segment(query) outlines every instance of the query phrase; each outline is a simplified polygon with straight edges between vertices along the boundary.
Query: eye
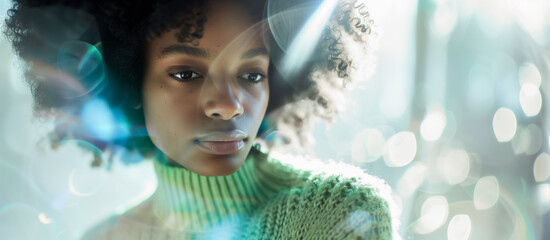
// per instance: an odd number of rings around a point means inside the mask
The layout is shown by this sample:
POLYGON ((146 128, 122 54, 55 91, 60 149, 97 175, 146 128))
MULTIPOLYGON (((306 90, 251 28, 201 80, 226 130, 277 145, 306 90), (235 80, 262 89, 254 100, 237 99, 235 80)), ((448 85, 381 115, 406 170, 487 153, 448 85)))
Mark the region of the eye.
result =
POLYGON ((264 80, 265 79, 265 75, 261 73, 245 73, 247 74, 240 75, 239 78, 246 80, 252 83, 258 83, 264 80))
POLYGON ((169 73, 169 76, 178 81, 183 82, 188 82, 193 80, 197 78, 201 78, 202 76, 192 71, 179 71, 181 72, 169 73))

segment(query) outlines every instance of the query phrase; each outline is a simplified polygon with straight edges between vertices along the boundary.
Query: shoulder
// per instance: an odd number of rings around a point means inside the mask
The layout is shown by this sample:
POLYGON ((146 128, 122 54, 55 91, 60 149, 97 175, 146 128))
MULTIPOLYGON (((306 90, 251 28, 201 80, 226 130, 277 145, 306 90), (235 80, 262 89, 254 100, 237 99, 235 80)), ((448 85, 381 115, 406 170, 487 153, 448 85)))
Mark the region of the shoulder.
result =
MULTIPOLYGON (((309 172, 307 180, 302 186, 293 188, 271 203, 265 210, 269 216, 279 219, 282 225, 280 229, 287 229, 295 235, 281 236, 288 238, 302 237, 307 238, 314 238, 325 237, 329 239, 388 239, 397 238, 396 234, 399 221, 399 218, 391 197, 391 189, 383 180, 365 173, 360 168, 339 162, 323 162, 318 160, 301 157, 275 155, 274 158, 282 159, 283 164, 302 172, 309 172), (290 158, 291 162, 287 162, 290 158)), ((280 235, 274 232, 271 234, 280 235)))

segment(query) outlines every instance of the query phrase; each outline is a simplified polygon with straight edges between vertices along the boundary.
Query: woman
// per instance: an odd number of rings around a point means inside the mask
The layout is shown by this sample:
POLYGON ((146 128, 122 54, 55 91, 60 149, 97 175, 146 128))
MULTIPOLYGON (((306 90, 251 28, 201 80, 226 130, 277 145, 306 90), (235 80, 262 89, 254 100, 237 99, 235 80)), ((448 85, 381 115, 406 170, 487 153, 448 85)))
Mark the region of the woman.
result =
POLYGON ((87 232, 83 239, 178 239, 182 238, 245 239, 391 239, 398 223, 391 216, 388 191, 381 181, 361 173, 351 177, 319 173, 311 169, 300 169, 279 163, 258 143, 273 130, 291 126, 294 131, 290 138, 304 146, 308 143, 307 122, 314 116, 330 119, 338 110, 332 96, 352 80, 353 64, 349 47, 354 42, 364 47, 371 32, 371 24, 365 5, 358 2, 316 1, 290 1, 215 0, 206 2, 202 1, 55 2, 16 1, 7 21, 7 31, 16 51, 29 65, 26 75, 35 98, 36 112, 54 112, 56 117, 71 116, 56 128, 53 141, 69 136, 88 141, 105 150, 119 144, 130 150, 139 150, 145 157, 154 154, 154 164, 159 183, 157 191, 145 202, 123 214, 111 218, 87 232), (114 115, 130 127, 105 126, 90 120, 86 110, 98 103, 107 103, 114 115), (317 19, 307 26, 307 19, 317 19))

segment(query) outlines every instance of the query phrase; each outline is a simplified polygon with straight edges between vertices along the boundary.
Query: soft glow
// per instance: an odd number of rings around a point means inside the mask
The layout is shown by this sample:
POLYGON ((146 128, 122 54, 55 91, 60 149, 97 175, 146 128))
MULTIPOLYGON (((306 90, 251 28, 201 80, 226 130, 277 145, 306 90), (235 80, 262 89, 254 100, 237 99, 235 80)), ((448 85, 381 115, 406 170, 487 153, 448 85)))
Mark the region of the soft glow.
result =
POLYGON ((358 163, 371 162, 375 161, 383 154, 383 150, 385 142, 384 137, 380 131, 376 129, 365 129, 357 134, 354 139, 351 145, 351 156, 353 161, 358 163))
POLYGON ((550 179, 550 156, 546 153, 541 153, 536 159, 533 166, 534 176, 535 181, 539 182, 543 182, 549 179, 550 179))
POLYGON ((506 108, 500 108, 495 112, 493 119, 493 129, 498 142, 507 142, 511 140, 514 136, 516 132, 517 128, 517 120, 515 115, 510 109, 506 108))
POLYGON ((469 156, 467 152, 463 150, 456 149, 451 151, 440 158, 438 168, 441 173, 445 179, 449 184, 458 184, 464 181, 468 176, 470 169, 470 160, 469 156))
POLYGON ((468 240, 471 232, 471 220, 469 216, 468 215, 460 214, 461 215, 456 215, 449 221, 447 233, 448 240, 468 240))
POLYGON ((522 86, 526 84, 531 84, 538 88, 539 87, 540 87, 542 77, 537 67, 531 63, 525 63, 520 66, 518 74, 519 75, 520 85, 522 86))
POLYGON ((423 138, 427 141, 433 141, 438 140, 441 136, 446 126, 447 120, 446 122, 446 117, 444 112, 440 110, 431 111, 422 122, 420 131, 423 138))
POLYGON ((283 64, 281 70, 281 74, 287 79, 289 79, 300 70, 301 70, 304 64, 309 58, 313 52, 317 43, 320 38, 326 24, 333 12, 338 1, 334 0, 325 0, 303 27, 291 44, 283 61, 283 64))
POLYGON ((416 223, 414 227, 415 232, 419 234, 428 234, 436 230, 444 224, 447 219, 449 210, 448 205, 447 199, 443 196, 432 196, 426 200, 423 204, 421 208, 421 216, 416 223))
POLYGON ((404 198, 406 198, 416 191, 420 185, 424 182, 427 172, 427 168, 423 165, 417 164, 408 168, 406 172, 402 176, 399 181, 397 187, 397 192, 404 198))
POLYGON ((392 136, 387 142, 384 148, 384 160, 387 165, 391 167, 400 167, 405 166, 412 162, 416 155, 417 145, 415 135, 411 132, 406 131, 402 131, 392 136))
POLYGON ((44 213, 40 213, 38 216, 38 217, 41 223, 42 222, 44 224, 49 224, 51 223, 51 219, 47 218, 45 214, 44 213))
POLYGON ((499 198, 500 193, 498 180, 493 176, 487 176, 480 179, 477 183, 474 190, 474 204, 476 209, 481 210, 490 208, 495 205, 499 198))
POLYGON ((538 87, 530 83, 526 83, 521 86, 519 97, 520 104, 522 109, 527 116, 533 116, 537 115, 540 111, 542 106, 542 97, 538 87))

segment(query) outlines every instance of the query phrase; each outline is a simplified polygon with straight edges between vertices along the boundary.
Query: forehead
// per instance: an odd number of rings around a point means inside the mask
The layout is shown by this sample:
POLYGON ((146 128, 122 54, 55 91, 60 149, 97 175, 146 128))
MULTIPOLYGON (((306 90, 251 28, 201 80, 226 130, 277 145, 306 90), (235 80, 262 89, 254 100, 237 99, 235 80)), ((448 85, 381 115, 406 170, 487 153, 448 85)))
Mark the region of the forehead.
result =
POLYGON ((160 56, 164 50, 168 47, 179 45, 191 46, 206 49, 209 56, 215 56, 229 47, 234 49, 243 48, 242 51, 252 48, 260 48, 263 44, 259 32, 262 8, 257 6, 255 9, 248 6, 244 6, 242 2, 232 1, 211 1, 207 7, 206 12, 206 21, 203 26, 178 26, 148 41, 148 50, 160 56), (188 39, 182 39, 181 35, 186 33, 192 29, 197 29, 202 37, 193 42, 188 39))

